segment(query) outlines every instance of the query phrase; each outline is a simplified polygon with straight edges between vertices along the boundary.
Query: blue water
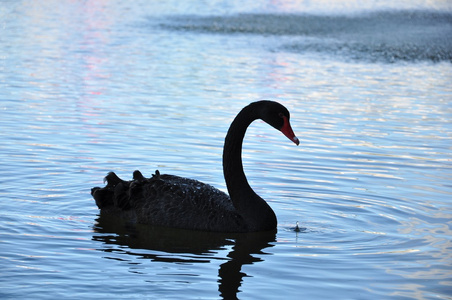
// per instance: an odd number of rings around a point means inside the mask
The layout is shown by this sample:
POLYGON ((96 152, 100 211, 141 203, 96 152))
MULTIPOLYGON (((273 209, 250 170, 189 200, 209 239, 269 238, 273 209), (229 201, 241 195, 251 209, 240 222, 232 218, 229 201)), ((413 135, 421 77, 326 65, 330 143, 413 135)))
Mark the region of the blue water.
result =
POLYGON ((446 1, 369 1, 359 6, 353 1, 213 1, 161 1, 154 3, 147 1, 1 1, 0 6, 0 298, 5 299, 94 298, 199 299, 452 299, 452 184, 452 5, 446 1), (237 112, 249 102, 266 98, 281 102, 290 110, 292 127, 301 141, 299 148, 263 122, 253 123, 246 135, 243 155, 245 171, 254 190, 271 204, 278 218, 277 234, 222 235, 133 225, 101 215, 89 193, 92 186, 102 186, 102 178, 111 170, 127 180, 137 168, 148 177, 155 171, 198 179, 225 191, 221 162, 223 140, 228 127, 237 112), (301 231, 293 231, 298 221, 301 231))

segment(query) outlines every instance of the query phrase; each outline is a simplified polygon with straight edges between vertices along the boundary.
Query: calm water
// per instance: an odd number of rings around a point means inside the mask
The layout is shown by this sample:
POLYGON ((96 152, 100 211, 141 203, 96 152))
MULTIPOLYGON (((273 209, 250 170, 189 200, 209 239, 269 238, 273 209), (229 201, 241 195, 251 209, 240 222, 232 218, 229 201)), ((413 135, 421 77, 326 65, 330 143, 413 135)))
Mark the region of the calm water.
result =
POLYGON ((234 299, 452 299, 452 5, 446 1, 369 1, 364 7, 350 1, 196 1, 133 1, 0 1, 0 228, 0 298, 63 298, 234 299), (129 225, 101 216, 90 195, 90 187, 102 185, 102 178, 111 170, 128 179, 136 168, 148 176, 155 171, 199 179, 225 190, 221 164, 223 136, 236 113, 249 102, 261 99, 274 99, 284 104, 292 113, 292 125, 301 142, 299 148, 266 124, 256 121, 248 131, 244 147, 244 165, 251 185, 271 205, 279 219, 277 234, 221 235, 129 225), (292 230, 298 221, 302 232, 292 230))

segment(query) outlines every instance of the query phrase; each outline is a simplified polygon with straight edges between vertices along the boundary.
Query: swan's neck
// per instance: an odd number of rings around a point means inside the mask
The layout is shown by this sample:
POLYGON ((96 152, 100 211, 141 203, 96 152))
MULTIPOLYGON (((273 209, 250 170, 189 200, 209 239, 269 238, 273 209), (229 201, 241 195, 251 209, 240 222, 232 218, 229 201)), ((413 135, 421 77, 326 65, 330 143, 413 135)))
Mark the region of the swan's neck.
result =
POLYGON ((223 170, 227 188, 231 199, 235 207, 247 223, 250 231, 257 231, 270 230, 275 228, 277 223, 275 214, 268 204, 260 197, 256 194, 250 186, 244 173, 242 162, 242 146, 247 127, 255 120, 259 118, 259 113, 252 104, 243 109, 236 117, 229 128, 225 141, 223 153, 223 170))

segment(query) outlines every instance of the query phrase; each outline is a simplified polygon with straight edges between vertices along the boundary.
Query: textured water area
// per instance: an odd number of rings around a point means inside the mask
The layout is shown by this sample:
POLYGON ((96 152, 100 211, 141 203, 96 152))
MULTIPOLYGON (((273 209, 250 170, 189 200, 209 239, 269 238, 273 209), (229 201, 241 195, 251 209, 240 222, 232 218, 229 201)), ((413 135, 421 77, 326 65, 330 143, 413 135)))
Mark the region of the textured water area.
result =
POLYGON ((63 1, 0 1, 0 299, 427 299, 452 299, 452 6, 450 1, 267 1, 63 1), (250 185, 274 210, 278 218, 277 233, 215 234, 136 225, 100 214, 89 192, 93 186, 103 186, 103 178, 110 170, 127 180, 137 168, 149 177, 154 171, 197 179, 226 191, 222 170, 222 144, 230 122, 242 107, 259 99, 273 99, 290 109, 292 126, 301 143, 298 147, 276 130, 260 121, 252 123, 244 140, 243 163, 250 185))

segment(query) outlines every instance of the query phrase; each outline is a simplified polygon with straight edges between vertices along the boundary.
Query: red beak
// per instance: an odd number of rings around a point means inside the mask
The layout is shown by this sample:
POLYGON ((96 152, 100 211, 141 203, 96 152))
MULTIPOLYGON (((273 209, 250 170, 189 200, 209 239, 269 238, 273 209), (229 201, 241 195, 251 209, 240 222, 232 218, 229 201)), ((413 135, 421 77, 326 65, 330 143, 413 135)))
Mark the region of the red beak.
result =
POLYGON ((299 145, 299 140, 295 135, 292 129, 289 121, 287 117, 285 116, 283 116, 284 122, 282 129, 281 127, 281 132, 288 138, 292 141, 297 145, 299 145))

